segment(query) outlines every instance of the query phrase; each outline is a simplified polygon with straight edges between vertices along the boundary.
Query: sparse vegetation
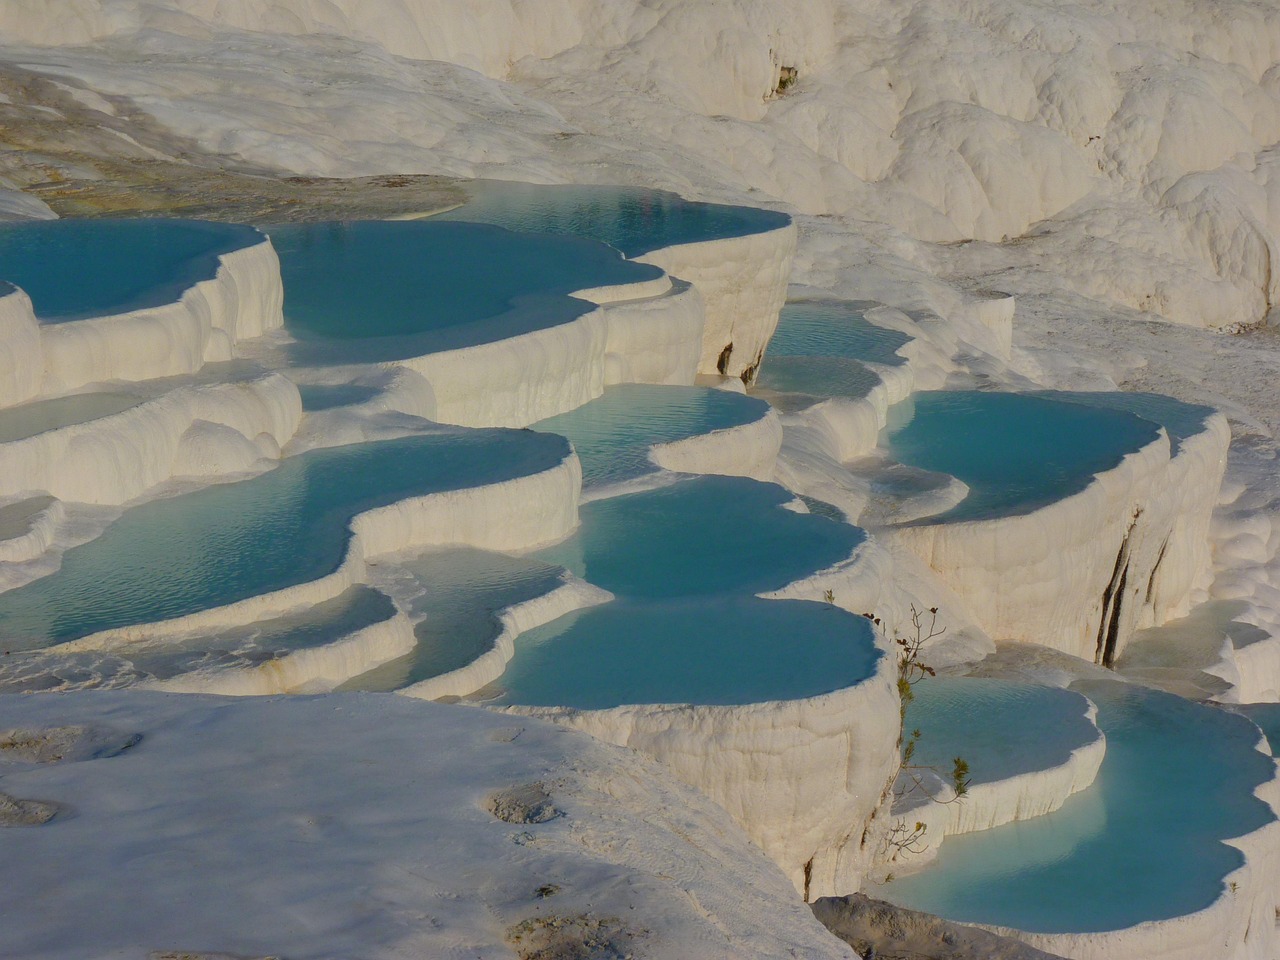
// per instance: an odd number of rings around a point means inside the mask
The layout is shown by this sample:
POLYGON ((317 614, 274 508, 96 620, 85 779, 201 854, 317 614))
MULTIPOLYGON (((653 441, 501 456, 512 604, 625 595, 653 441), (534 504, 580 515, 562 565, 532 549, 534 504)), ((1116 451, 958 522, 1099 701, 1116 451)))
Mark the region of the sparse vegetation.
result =
MULTIPOLYGON (((936 671, 923 660, 925 646, 945 633, 946 628, 938 625, 938 608, 920 609, 913 604, 910 609, 910 629, 905 636, 894 636, 893 643, 897 651, 897 690, 899 697, 898 765, 889 778, 882 796, 882 802, 891 796, 895 804, 918 791, 925 793, 936 803, 953 803, 965 798, 971 780, 969 764, 963 757, 955 757, 947 780, 955 795, 944 800, 927 791, 923 777, 926 771, 941 775, 935 767, 913 763, 922 732, 919 728, 906 731, 906 717, 909 706, 915 699, 914 686, 925 678, 936 676, 936 671)), ((884 852, 920 852, 928 826, 923 821, 898 818, 889 828, 884 841, 884 852)), ((865 612, 863 616, 883 635, 887 629, 881 618, 865 612)), ((828 589, 824 594, 825 602, 834 603, 834 592, 828 589)))

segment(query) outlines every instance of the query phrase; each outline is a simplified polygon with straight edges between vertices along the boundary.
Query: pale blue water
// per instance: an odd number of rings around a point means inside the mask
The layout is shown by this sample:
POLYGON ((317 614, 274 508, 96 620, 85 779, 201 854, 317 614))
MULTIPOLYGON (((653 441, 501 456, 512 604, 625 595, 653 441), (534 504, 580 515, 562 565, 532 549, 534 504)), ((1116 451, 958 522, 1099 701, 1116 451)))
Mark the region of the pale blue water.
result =
POLYGON ((560 434, 571 439, 583 466, 584 487, 594 487, 613 483, 650 473, 658 469, 648 458, 649 447, 760 420, 770 411, 766 402, 723 390, 682 386, 621 385, 607 388, 602 396, 570 412, 533 424, 535 430, 560 434))
POLYGON ((586 503, 580 509, 581 527, 572 537, 535 555, 545 562, 567 568, 586 581, 623 596, 657 598, 705 596, 728 592, 751 594, 776 589, 847 558, 866 535, 861 529, 814 515, 796 513, 782 508, 793 496, 779 486, 736 477, 708 476, 689 479, 662 488, 586 503))
POLYGON ((260 242, 262 237, 252 226, 169 219, 105 220, 59 220, 0 224, 0 278, 17 285, 31 297, 37 318, 47 322, 62 322, 176 302, 186 288, 216 275, 219 255, 260 242))
POLYGON ((507 693, 497 702, 599 709, 635 703, 683 703, 733 705, 816 696, 850 686, 872 675, 878 656, 866 620, 825 603, 764 600, 748 596, 688 597, 661 603, 624 600, 575 613, 520 636, 516 654, 498 683, 507 693))
POLYGON ((1254 830, 1274 819, 1267 806, 1251 792, 1272 775, 1273 760, 1254 749, 1258 731, 1241 717, 1159 692, 1110 681, 1090 681, 1072 686, 1098 704, 1100 725, 1108 739, 1107 753, 1094 786, 1070 798, 1058 812, 979 833, 947 838, 933 867, 880 888, 878 894, 896 903, 961 921, 1002 925, 1028 931, 1057 933, 1116 930, 1144 921, 1170 918, 1205 908, 1224 891, 1223 877, 1242 863, 1242 854, 1220 842, 1254 830))
POLYGON ((108 651, 95 650, 67 653, 56 648, 16 652, 0 658, 0 693, 128 686, 143 681, 168 679, 200 669, 248 669, 285 656, 291 652, 332 643, 356 631, 391 618, 397 612, 388 597, 368 587, 355 586, 334 598, 294 614, 233 628, 205 630, 188 637, 156 643, 135 643, 108 651))
POLYGON ((756 380, 757 387, 783 394, 794 393, 816 398, 843 397, 858 399, 864 398, 881 383, 881 377, 856 360, 833 356, 774 356, 770 353, 756 380))
POLYGON ((778 327, 769 344, 767 355, 770 361, 780 357, 840 357, 895 366, 906 362, 896 351, 912 339, 906 334, 874 325, 865 319, 864 311, 875 304, 871 302, 814 300, 810 301, 789 301, 781 310, 778 327))
POLYGON ((1074 749, 1097 739, 1097 729, 1086 716, 1087 702, 1083 696, 1072 691, 1028 683, 976 678, 942 676, 924 679, 913 687, 915 698, 907 710, 905 729, 922 731, 912 763, 937 769, 944 777, 950 773, 953 757, 962 757, 970 764, 972 784, 992 782, 1026 772, 1048 769, 1066 763, 1074 749))
POLYGON ((422 618, 415 628, 417 646, 413 652, 382 665, 343 684, 341 690, 390 691, 463 667, 490 650, 501 628, 496 615, 506 607, 547 594, 560 585, 562 568, 531 558, 510 556, 467 547, 431 551, 400 564, 403 579, 416 581, 422 591, 408 603, 409 615, 422 618))
POLYGON ((58 572, 0 596, 0 641, 6 649, 27 649, 81 637, 98 631, 181 616, 319 578, 338 568, 350 538, 348 525, 354 514, 409 497, 470 485, 498 482, 555 465, 567 454, 568 444, 562 438, 528 431, 478 430, 355 445, 311 452, 287 460, 262 476, 140 506, 127 512, 98 538, 67 552, 58 572))
POLYGON ((121 412, 141 403, 143 398, 135 395, 113 392, 97 392, 33 402, 0 410, 0 443, 12 442, 71 425, 102 418, 121 412))
POLYGON ((502 689, 500 702, 602 708, 627 703, 737 704, 812 696, 848 686, 870 676, 879 657, 868 621, 824 603, 761 600, 752 594, 778 588, 848 557, 866 535, 852 526, 782 508, 792 497, 780 487, 743 478, 698 477, 654 490, 588 503, 581 509, 582 527, 569 541, 540 552, 536 558, 574 570, 581 578, 615 593, 616 601, 569 615, 517 638, 514 658, 495 686, 502 689))
POLYGON ((496 341, 522 333, 566 323, 594 309, 594 305, 567 296, 575 290, 648 280, 660 275, 658 268, 623 260, 614 249, 587 239, 519 234, 488 225, 437 222, 433 220, 285 224, 267 228, 280 257, 285 293, 285 326, 304 343, 296 349, 300 362, 374 362, 496 341))
POLYGON ((955 391, 919 393, 890 409, 890 421, 880 439, 894 459, 908 465, 952 475, 969 485, 970 494, 954 508, 924 522, 986 519, 1025 513, 1085 489, 1096 473, 1116 467, 1124 457, 1157 437, 1158 425, 1120 409, 1110 409, 1078 402, 1079 395, 1033 394, 955 391))
POLYGON ((431 219, 488 223, 523 232, 562 234, 589 238, 612 245, 628 257, 636 257, 665 246, 743 236, 780 228, 791 222, 787 215, 756 208, 704 203, 686 200, 673 193, 637 187, 609 186, 548 186, 499 181, 476 181, 461 185, 471 197, 464 206, 431 219))

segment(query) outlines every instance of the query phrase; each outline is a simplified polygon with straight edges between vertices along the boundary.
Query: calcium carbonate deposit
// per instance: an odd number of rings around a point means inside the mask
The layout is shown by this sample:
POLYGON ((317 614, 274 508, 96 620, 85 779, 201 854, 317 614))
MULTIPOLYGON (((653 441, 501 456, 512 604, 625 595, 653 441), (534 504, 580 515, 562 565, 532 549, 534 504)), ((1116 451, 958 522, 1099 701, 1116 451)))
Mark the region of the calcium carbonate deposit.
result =
POLYGON ((17 958, 827 958, 890 955, 900 939, 932 957, 1052 955, 1090 960, 1273 960, 1280 952, 1280 778, 1273 758, 1280 698, 1280 174, 1280 7, 1250 0, 904 0, 269 0, 10 0, 0 3, 0 873, 0 954, 17 958), (931 915, 853 924, 857 893, 931 915), (991 940, 927 934, 953 921, 984 927, 991 940))

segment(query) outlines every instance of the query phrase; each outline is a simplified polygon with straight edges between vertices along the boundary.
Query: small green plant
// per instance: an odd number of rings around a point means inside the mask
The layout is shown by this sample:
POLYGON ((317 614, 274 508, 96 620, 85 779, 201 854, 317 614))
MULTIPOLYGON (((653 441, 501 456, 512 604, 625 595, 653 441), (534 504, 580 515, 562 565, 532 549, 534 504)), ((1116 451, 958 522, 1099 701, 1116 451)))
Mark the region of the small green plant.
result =
MULTIPOLYGON (((918 791, 926 792, 923 776, 924 771, 938 772, 935 767, 913 763, 922 732, 919 728, 906 731, 906 716, 909 706, 915 699, 914 686, 927 677, 936 677, 936 671, 925 662, 922 655, 926 645, 946 632, 946 628, 938 626, 938 608, 919 609, 913 604, 910 609, 910 629, 905 636, 894 636, 893 644, 897 651, 897 673, 896 684, 899 697, 899 763, 888 779, 881 798, 884 803, 891 795, 895 803, 918 791)), ((917 852, 922 851, 927 825, 920 821, 911 823, 900 817, 889 829, 885 841, 885 850, 917 852)), ((948 804, 959 801, 966 796, 971 781, 969 764, 963 757, 954 757, 948 779, 955 795, 944 801, 930 795, 933 802, 948 804)), ((864 615, 883 636, 887 629, 881 619, 870 613, 864 615)), ((823 598, 829 603, 834 603, 833 591, 827 590, 823 598)))

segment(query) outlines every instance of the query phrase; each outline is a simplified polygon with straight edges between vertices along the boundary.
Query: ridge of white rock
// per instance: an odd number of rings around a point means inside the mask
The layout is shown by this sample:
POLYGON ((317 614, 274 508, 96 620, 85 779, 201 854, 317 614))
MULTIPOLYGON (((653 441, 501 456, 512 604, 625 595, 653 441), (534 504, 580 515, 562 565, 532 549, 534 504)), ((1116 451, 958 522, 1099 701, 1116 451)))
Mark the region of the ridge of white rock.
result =
POLYGON ((259 243, 220 255, 216 276, 188 287, 177 301, 159 307, 143 308, 119 314, 40 326, 40 351, 22 359, 44 371, 40 394, 64 393, 94 383, 111 380, 140 381, 197 372, 206 362, 232 359, 237 341, 257 337, 282 325, 283 290, 276 251, 265 237, 259 243))
POLYGON ((8 283, 0 281, 0 407, 6 407, 32 399, 40 393, 44 368, 40 328, 35 318, 31 302, 26 293, 8 283))
POLYGON ((771 407, 765 415, 752 422, 724 428, 674 441, 654 445, 649 451, 649 459, 663 469, 678 473, 717 474, 748 477, 764 481, 774 479, 778 454, 783 440, 783 426, 776 412, 771 407))
POLYGON ((135 499, 170 478, 188 476, 215 477, 246 471, 262 459, 276 459, 295 433, 303 411, 296 386, 284 376, 272 372, 220 382, 198 383, 175 388, 113 415, 66 426, 0 445, 5 468, 0 474, 0 497, 27 491, 45 491, 65 501, 117 505, 135 499))
POLYGON ((1111 664, 1136 629, 1184 615, 1194 599, 1203 599, 1210 575, 1207 534, 1216 492, 1223 476, 1229 432, 1225 418, 1215 412, 1199 433, 1183 439, 1172 457, 1167 432, 1095 478, 1084 490, 1029 513, 990 520, 906 524, 884 530, 882 537, 919 555, 959 597, 989 635, 999 639, 1023 639, 1045 644, 1090 661, 1111 664))
POLYGON ((434 403, 430 419, 465 426, 523 426, 574 409, 601 395, 606 385, 626 382, 691 383, 695 374, 693 349, 703 324, 702 301, 689 284, 674 284, 665 276, 658 281, 592 289, 573 294, 598 304, 595 309, 570 321, 491 342, 426 354, 383 365, 411 370, 427 381, 434 403))
MULTIPOLYGON (((908 824, 923 823, 926 828, 922 836, 908 848, 893 850, 886 862, 897 876, 918 868, 934 858, 946 837, 989 829, 1008 823, 1045 815, 1060 809, 1071 796, 1093 785, 1106 752, 1106 737, 1095 726, 1093 739, 1073 745, 1061 763, 1030 769, 1001 779, 970 783, 963 797, 957 799, 954 788, 934 771, 919 771, 920 787, 903 784, 904 777, 915 777, 917 773, 901 774, 896 789, 906 791, 894 805, 891 816, 908 824)), ((1086 715, 1091 723, 1097 720, 1097 708, 1090 702, 1085 699, 1086 715)))
POLYGON ((605 603, 613 599, 613 594, 565 573, 560 585, 546 594, 503 609, 497 613, 500 629, 490 649, 465 666, 410 685, 395 692, 409 697, 430 700, 471 694, 499 678, 514 655, 514 642, 519 635, 574 611, 605 603))
POLYGON ((677 779, 693 787, 725 809, 761 849, 781 867, 799 893, 812 897, 860 885, 874 858, 878 841, 867 834, 872 814, 883 805, 882 791, 896 767, 898 724, 894 670, 888 655, 882 657, 874 676, 852 687, 819 697, 732 707, 677 705, 628 705, 605 710, 577 710, 569 708, 506 707, 509 713, 542 717, 656 758, 677 779), (848 719, 857 716, 865 720, 852 730, 848 719))
POLYGON ((646 253, 633 259, 660 267, 670 275, 690 282, 703 297, 706 316, 697 373, 738 376, 749 382, 762 361, 785 298, 798 231, 792 222, 781 228, 731 238, 673 245, 646 253))
MULTIPOLYGON (((139 689, 154 689, 167 692, 214 694, 228 696, 266 696, 284 694, 329 692, 350 679, 413 650, 416 644, 412 622, 398 612, 386 620, 366 626, 329 643, 293 651, 279 657, 268 659, 253 667, 211 668, 191 671, 170 679, 138 684, 139 689)), ((128 648, 127 641, 117 646, 128 648)), ((113 649, 108 643, 103 649, 113 649)))

